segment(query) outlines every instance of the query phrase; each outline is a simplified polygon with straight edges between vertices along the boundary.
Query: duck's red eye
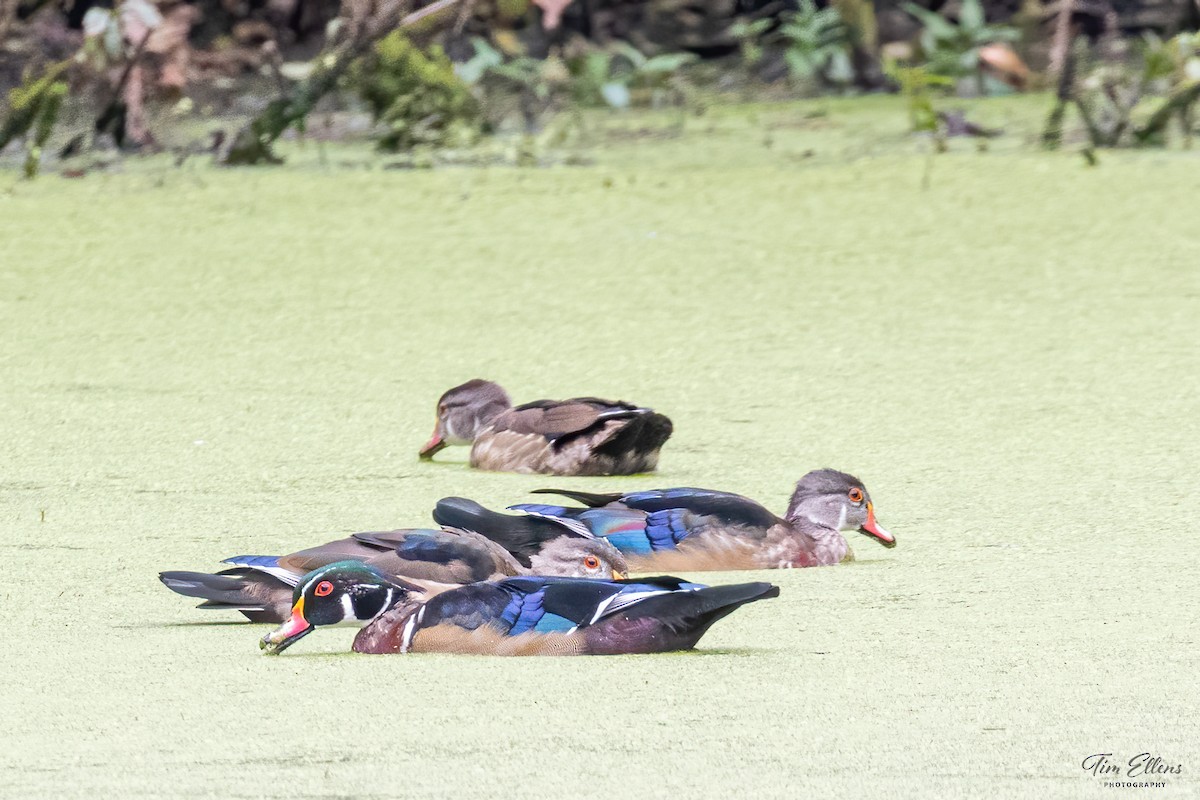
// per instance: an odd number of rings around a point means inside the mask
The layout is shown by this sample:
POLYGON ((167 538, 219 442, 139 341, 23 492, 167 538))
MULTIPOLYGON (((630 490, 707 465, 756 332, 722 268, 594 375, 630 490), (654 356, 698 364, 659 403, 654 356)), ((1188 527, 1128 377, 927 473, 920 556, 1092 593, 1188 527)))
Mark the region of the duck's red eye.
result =
POLYGON ((327 596, 332 593, 334 587, 330 581, 324 580, 317 584, 314 590, 314 594, 319 597, 327 596))
POLYGON ((593 555, 587 555, 584 560, 584 564, 587 569, 592 570, 598 569, 600 565, 600 561, 599 558, 593 555))
POLYGON ((857 503, 862 501, 864 497, 863 492, 860 488, 855 487, 850 490, 848 494, 849 497, 852 501, 857 503))

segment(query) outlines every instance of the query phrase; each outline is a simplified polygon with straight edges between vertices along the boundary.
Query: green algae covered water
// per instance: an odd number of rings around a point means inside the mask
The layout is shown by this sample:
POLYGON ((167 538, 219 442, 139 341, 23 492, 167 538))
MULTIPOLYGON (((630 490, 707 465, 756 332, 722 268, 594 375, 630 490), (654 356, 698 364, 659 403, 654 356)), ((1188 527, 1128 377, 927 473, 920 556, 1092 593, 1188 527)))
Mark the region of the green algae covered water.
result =
POLYGON ((672 139, 643 136, 635 120, 586 167, 409 172, 323 168, 299 153, 286 169, 222 172, 150 168, 70 182, 50 176, 0 195, 0 426, 4 748, 0 749, 0 796, 345 797, 995 797, 1194 796, 1200 789, 1200 569, 1195 551, 1200 250, 1195 153, 1107 153, 1093 170, 1074 155, 1031 152, 1041 101, 986 104, 975 113, 1009 131, 985 153, 961 142, 931 161, 902 135, 903 108, 887 101, 716 110, 672 139), (284 552, 354 531, 424 525, 435 500, 454 493, 502 507, 547 484, 601 490, 697 485, 746 493, 781 511, 798 476, 827 465, 862 476, 900 546, 890 551, 855 536, 856 563, 826 569, 702 576, 706 580, 773 579, 782 597, 745 608, 714 627, 695 654, 597 659, 370 657, 348 654, 351 631, 320 631, 277 659, 259 656, 260 628, 196 610, 156 581, 159 569, 213 569, 228 554, 284 552), (664 410, 677 424, 657 476, 568 480, 469 472, 464 451, 417 463, 440 391, 475 375, 502 381, 518 400, 600 393, 664 410), (1146 751, 1181 769, 1156 790, 1110 790, 1081 762, 1097 753, 1120 765, 1146 751))

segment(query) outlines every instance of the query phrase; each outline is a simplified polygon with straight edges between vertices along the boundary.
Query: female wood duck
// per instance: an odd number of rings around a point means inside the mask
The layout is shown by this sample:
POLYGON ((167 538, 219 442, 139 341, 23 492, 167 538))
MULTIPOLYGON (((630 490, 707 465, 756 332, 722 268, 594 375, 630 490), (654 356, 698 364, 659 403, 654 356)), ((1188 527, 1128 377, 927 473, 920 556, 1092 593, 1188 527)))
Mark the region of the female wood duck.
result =
MULTIPOLYGON (((895 547, 895 538, 876 521, 873 503, 861 480, 846 473, 825 469, 808 473, 798 483, 783 519, 753 500, 735 494, 691 488, 677 488, 630 493, 596 494, 559 490, 539 490, 566 496, 588 505, 588 509, 538 504, 515 505, 511 509, 564 522, 610 542, 625 555, 634 572, 794 568, 837 564, 851 556, 849 546, 841 531, 856 529, 871 536, 888 548, 895 547)), ((433 517, 441 524, 469 528, 505 544, 507 531, 515 526, 496 525, 494 512, 470 515, 455 504, 437 506, 433 517)))
POLYGON ((348 559, 362 561, 388 575, 402 577, 431 591, 479 581, 529 574, 583 578, 622 578, 629 569, 623 556, 605 540, 579 536, 541 518, 507 525, 508 534, 518 549, 512 553, 494 541, 470 531, 413 529, 354 534, 350 537, 283 556, 237 556, 223 560, 234 567, 215 574, 181 571, 160 572, 160 580, 176 593, 205 600, 198 608, 236 610, 254 622, 281 623, 291 615, 293 589, 302 577, 314 569, 348 559))
POLYGON ((484 470, 551 474, 564 476, 633 474, 655 470, 661 448, 673 431, 670 419, 647 408, 595 398, 578 398, 562 401, 540 400, 514 408, 506 391, 494 382, 475 379, 447 391, 438 401, 436 425, 432 437, 419 451, 420 459, 428 459, 448 445, 471 445, 470 466, 484 470))
POLYGON ((366 624, 354 639, 353 650, 362 653, 436 652, 487 655, 603 655, 662 652, 692 648, 713 623, 746 603, 778 596, 779 588, 766 582, 710 587, 665 577, 620 582, 554 577, 521 577, 470 584, 430 596, 419 585, 386 575, 371 565, 348 561, 327 566, 308 574, 296 588, 289 618, 278 628, 262 638, 259 646, 269 654, 278 654, 317 627, 342 624, 366 624))

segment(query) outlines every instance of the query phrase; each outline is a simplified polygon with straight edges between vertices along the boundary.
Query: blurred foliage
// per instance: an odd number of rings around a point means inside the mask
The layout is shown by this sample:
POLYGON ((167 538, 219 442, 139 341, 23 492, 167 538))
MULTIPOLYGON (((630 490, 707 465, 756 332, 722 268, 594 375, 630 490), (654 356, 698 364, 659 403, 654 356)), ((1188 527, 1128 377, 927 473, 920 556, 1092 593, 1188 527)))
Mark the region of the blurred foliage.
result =
POLYGON ((807 86, 845 87, 853 80, 854 75, 850 57, 851 31, 834 5, 819 10, 813 0, 800 0, 799 9, 786 15, 778 32, 785 43, 784 57, 792 77, 807 86))
POLYGON ((635 105, 663 106, 672 99, 679 100, 682 96, 679 78, 682 69, 699 59, 692 53, 665 53, 648 57, 626 42, 617 41, 605 50, 591 50, 568 61, 568 66, 572 79, 572 96, 579 104, 595 106, 606 105, 620 110, 635 105))
POLYGON ((976 78, 980 95, 987 93, 980 57, 980 49, 989 44, 1017 41, 1020 36, 1019 30, 1011 25, 988 25, 981 0, 962 0, 958 13, 957 24, 942 14, 928 10, 910 2, 905 2, 902 7, 921 24, 919 41, 926 68, 931 73, 957 79, 972 76, 976 78))
MULTIPOLYGON (((1195 126, 1195 109, 1200 97, 1200 33, 1183 33, 1165 41, 1155 34, 1146 31, 1134 49, 1134 58, 1102 58, 1089 66, 1083 78, 1076 80, 1072 74, 1047 122, 1043 137, 1044 146, 1052 149, 1060 145, 1066 106, 1073 102, 1083 123, 1090 148, 1104 148, 1137 145, 1164 146, 1167 142, 1168 127, 1173 119, 1178 121, 1185 145, 1190 145, 1195 126)), ((1089 51, 1077 46, 1072 54, 1072 66, 1088 57, 1089 51)))
POLYGON ((480 109, 468 86, 456 73, 453 65, 438 45, 433 45, 423 52, 403 31, 394 31, 377 42, 371 55, 358 61, 351 69, 347 77, 349 86, 364 100, 376 121, 387 129, 376 141, 380 149, 393 152, 421 145, 441 146, 467 138, 478 129, 480 109))
POLYGON ((730 27, 728 32, 738 43, 740 57, 744 67, 748 69, 757 65, 763 58, 765 54, 764 44, 766 36, 775 26, 774 20, 768 17, 753 20, 745 19, 737 21, 730 27))
POLYGON ((778 20, 767 17, 736 22, 727 32, 738 42, 741 61, 748 70, 758 67, 773 53, 781 56, 793 83, 808 93, 845 90, 859 77, 854 60, 855 49, 872 61, 876 58, 878 31, 872 4, 867 0, 840 0, 820 9, 813 0, 799 0, 798 8, 780 14, 778 20))
POLYGON ((903 66, 893 62, 885 64, 885 72, 900 88, 901 94, 905 98, 912 132, 917 133, 937 133, 939 126, 939 116, 933 102, 933 91, 953 87, 954 79, 933 73, 924 66, 903 66))
POLYGON ((555 54, 540 60, 523 55, 510 58, 482 37, 472 39, 473 55, 457 67, 458 76, 476 89, 492 127, 500 127, 511 104, 505 101, 515 94, 527 130, 537 130, 545 113, 570 103, 578 106, 623 109, 634 105, 658 107, 672 102, 681 103, 685 93, 680 75, 682 69, 698 59, 691 53, 667 53, 648 57, 627 43, 617 41, 604 48, 586 48, 564 61, 555 54))
POLYGON ((63 76, 71 62, 61 62, 51 66, 37 78, 30 78, 23 84, 10 91, 8 97, 8 111, 0 130, 0 150, 12 141, 27 136, 24 173, 27 178, 36 177, 40 167, 42 150, 57 121, 62 104, 68 93, 68 86, 63 76))

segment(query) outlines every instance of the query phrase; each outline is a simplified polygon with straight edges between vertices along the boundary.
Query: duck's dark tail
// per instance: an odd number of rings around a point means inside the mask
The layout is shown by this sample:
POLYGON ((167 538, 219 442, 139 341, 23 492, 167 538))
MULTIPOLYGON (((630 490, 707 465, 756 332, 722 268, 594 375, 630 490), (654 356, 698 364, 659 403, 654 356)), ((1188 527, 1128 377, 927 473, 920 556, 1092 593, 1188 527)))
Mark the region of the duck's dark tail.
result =
POLYGON ((613 458, 622 468, 621 474, 651 471, 656 467, 659 451, 673 433, 673 424, 668 417, 648 409, 638 409, 639 413, 634 416, 609 439, 597 447, 596 453, 613 458))
POLYGON ((714 623, 747 603, 777 597, 780 592, 779 587, 764 581, 702 588, 653 596, 622 610, 620 617, 609 624, 599 624, 595 635, 589 637, 589 647, 597 653, 659 652, 692 648, 714 623))
POLYGON ((486 537, 508 550, 526 567, 530 566, 530 556, 539 552, 546 542, 562 536, 590 536, 585 529, 567 520, 558 520, 540 516, 503 514, 489 510, 474 501, 458 497, 448 497, 438 501, 433 512, 433 518, 439 525, 471 531, 486 537))
POLYGON ((623 496, 621 493, 592 493, 560 489, 545 488, 530 491, 534 494, 551 494, 566 497, 593 508, 601 507, 620 501, 623 496))
POLYGON ((280 623, 289 618, 293 591, 292 587, 281 580, 268 574, 248 568, 234 568, 215 574, 185 571, 166 571, 159 574, 159 579, 170 589, 179 594, 204 600, 197 608, 239 611, 253 622, 280 623))

